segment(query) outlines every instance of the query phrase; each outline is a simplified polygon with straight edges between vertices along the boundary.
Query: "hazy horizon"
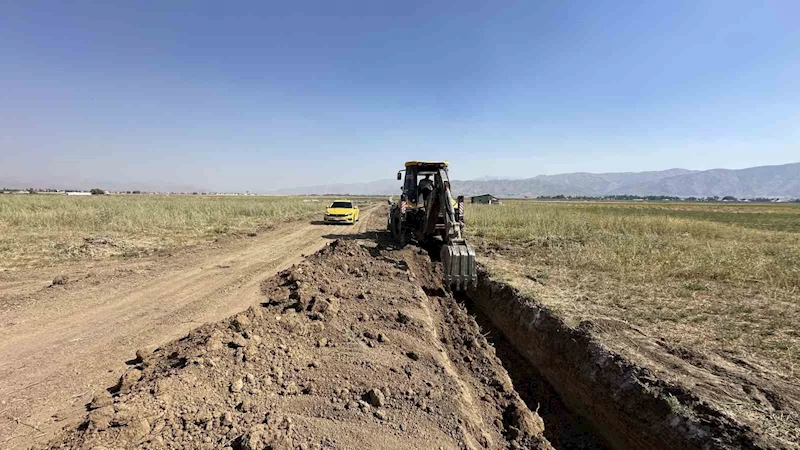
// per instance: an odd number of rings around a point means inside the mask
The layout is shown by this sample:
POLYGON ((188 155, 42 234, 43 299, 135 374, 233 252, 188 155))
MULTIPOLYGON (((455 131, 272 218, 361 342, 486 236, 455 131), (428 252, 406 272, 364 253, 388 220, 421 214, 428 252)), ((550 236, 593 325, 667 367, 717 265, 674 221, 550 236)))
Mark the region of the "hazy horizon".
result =
POLYGON ((8 63, 0 73, 5 98, 0 103, 0 182, 172 185, 211 191, 265 192, 288 187, 361 182, 391 178, 407 159, 450 160, 453 178, 463 180, 491 177, 522 179, 542 174, 656 171, 677 167, 698 170, 776 165, 796 161, 800 139, 800 30, 796 25, 800 4, 791 1, 751 2, 738 0, 698 2, 520 2, 426 2, 248 2, 232 5, 213 2, 8 2, 0 5, 0 58, 8 63))
MULTIPOLYGON (((283 187, 269 190, 262 189, 228 190, 220 190, 208 189, 199 185, 163 182, 159 184, 151 184, 139 181, 83 180, 72 183, 58 177, 46 180, 40 183, 24 181, 18 179, 0 177, 0 188, 19 189, 29 189, 88 190, 92 188, 99 188, 111 191, 123 191, 140 190, 144 192, 175 192, 180 193, 203 192, 234 193, 274 194, 288 190, 301 190, 305 188, 317 188, 323 186, 386 185, 400 186, 402 182, 396 180, 393 176, 384 178, 347 181, 328 183, 314 183, 283 187)), ((451 180, 461 182, 490 182, 495 181, 506 182, 523 181, 545 176, 586 175, 608 175, 639 174, 651 172, 665 172, 677 170, 700 173, 716 170, 738 170, 745 169, 779 167, 791 165, 800 165, 799 161, 775 165, 759 166, 740 168, 717 167, 710 169, 699 170, 687 167, 672 167, 649 171, 619 172, 596 172, 586 171, 551 174, 538 174, 517 178, 505 176, 495 176, 489 175, 469 179, 450 176, 451 180)), ((397 173, 393 170, 392 175, 397 173)))

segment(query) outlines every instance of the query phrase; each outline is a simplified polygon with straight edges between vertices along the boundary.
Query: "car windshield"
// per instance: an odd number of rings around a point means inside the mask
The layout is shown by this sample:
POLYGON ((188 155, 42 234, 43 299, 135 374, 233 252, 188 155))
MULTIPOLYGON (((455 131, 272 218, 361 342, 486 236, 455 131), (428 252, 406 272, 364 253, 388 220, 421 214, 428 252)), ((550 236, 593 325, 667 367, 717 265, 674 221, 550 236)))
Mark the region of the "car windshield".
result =
POLYGON ((351 202, 333 202, 330 207, 331 208, 351 208, 353 207, 351 202))

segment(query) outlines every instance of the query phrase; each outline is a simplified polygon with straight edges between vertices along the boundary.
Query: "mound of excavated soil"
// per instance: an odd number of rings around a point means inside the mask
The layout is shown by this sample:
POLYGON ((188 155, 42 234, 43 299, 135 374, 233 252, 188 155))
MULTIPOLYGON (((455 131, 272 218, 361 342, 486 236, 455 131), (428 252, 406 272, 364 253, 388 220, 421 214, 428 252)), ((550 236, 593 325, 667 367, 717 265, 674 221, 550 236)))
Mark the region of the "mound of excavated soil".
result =
POLYGON ((376 249, 364 249, 353 241, 337 241, 301 264, 263 283, 264 302, 226 321, 206 325, 152 353, 137 352, 137 364, 122 376, 113 394, 96 397, 88 407, 86 422, 78 430, 67 430, 50 445, 54 448, 158 448, 304 449, 321 448, 360 449, 551 448, 542 435, 542 420, 522 403, 503 367, 471 318, 460 305, 437 289, 438 276, 426 255, 412 249, 382 254, 376 249))

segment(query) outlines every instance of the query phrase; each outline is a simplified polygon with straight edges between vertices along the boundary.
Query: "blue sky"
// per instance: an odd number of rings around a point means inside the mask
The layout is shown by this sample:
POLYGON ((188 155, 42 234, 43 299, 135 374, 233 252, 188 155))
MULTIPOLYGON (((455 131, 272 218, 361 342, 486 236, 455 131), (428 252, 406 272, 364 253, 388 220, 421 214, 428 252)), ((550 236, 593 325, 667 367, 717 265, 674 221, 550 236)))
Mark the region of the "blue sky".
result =
POLYGON ((406 159, 450 159, 453 178, 466 179, 489 175, 519 178, 552 173, 656 170, 677 167, 697 169, 734 168, 800 161, 800 3, 795 1, 538 1, 296 1, 288 2, 87 2, 1 2, 0 12, 0 180, 102 180, 189 184, 215 190, 264 191, 280 187, 391 178, 406 159))

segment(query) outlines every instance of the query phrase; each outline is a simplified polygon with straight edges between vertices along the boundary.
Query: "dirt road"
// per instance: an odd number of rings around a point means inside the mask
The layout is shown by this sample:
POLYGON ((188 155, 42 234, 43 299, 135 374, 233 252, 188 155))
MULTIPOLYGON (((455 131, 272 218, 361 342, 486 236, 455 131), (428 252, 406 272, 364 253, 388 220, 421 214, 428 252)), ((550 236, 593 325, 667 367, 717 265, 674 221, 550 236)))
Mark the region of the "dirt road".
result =
POLYGON ((260 281, 300 261, 303 256, 315 252, 336 236, 364 232, 369 218, 376 210, 367 208, 362 213, 361 223, 351 227, 332 227, 308 222, 284 224, 258 236, 176 253, 172 256, 132 261, 116 261, 58 269, 68 278, 66 284, 47 287, 54 272, 45 270, 37 274, 6 276, 0 282, 0 448, 23 448, 37 442, 44 442, 63 426, 75 422, 94 395, 114 383, 126 360, 135 357, 131 349, 155 347, 183 335, 200 324, 219 320, 246 308, 258 300, 260 281))

